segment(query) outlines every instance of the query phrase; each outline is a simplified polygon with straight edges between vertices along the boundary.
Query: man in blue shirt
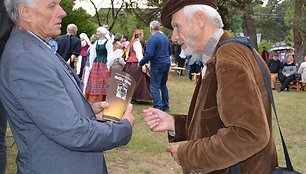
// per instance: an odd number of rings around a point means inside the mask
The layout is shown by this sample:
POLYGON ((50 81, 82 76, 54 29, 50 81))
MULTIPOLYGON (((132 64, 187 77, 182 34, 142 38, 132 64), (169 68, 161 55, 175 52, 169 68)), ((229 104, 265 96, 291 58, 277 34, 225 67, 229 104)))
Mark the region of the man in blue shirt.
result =
POLYGON ((153 99, 154 104, 154 108, 157 108, 164 111, 169 111, 169 100, 168 89, 166 84, 168 79, 168 74, 170 67, 170 63, 171 47, 169 39, 160 31, 161 24, 157 21, 152 21, 150 24, 150 28, 151 36, 148 41, 145 54, 143 58, 139 63, 140 66, 143 66, 145 63, 150 62, 151 69, 150 74, 150 88, 153 99))

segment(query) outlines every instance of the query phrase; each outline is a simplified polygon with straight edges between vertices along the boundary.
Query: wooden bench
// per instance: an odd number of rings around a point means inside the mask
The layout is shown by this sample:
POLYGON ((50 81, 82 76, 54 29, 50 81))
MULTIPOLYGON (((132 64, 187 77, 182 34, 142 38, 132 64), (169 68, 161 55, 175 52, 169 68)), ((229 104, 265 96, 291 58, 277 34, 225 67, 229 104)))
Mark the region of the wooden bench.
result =
POLYGON ((195 84, 195 86, 200 78, 201 73, 192 73, 190 74, 194 77, 192 78, 195 82, 194 81, 195 84))
POLYGON ((289 88, 292 89, 296 89, 297 92, 301 90, 303 86, 305 92, 305 85, 303 85, 302 81, 294 81, 295 82, 291 82, 289 85, 289 88))
POLYGON ((179 75, 180 76, 181 75, 183 70, 186 70, 186 68, 182 67, 175 66, 171 66, 170 68, 170 72, 174 72, 179 70, 178 76, 179 75))
MULTIPOLYGON (((303 84, 302 81, 293 81, 295 82, 291 82, 289 85, 289 88, 292 89, 296 89, 296 91, 300 91, 302 88, 305 92, 306 90, 306 84, 303 84)), ((281 83, 279 80, 277 80, 276 85, 277 88, 280 88, 282 84, 281 83)))

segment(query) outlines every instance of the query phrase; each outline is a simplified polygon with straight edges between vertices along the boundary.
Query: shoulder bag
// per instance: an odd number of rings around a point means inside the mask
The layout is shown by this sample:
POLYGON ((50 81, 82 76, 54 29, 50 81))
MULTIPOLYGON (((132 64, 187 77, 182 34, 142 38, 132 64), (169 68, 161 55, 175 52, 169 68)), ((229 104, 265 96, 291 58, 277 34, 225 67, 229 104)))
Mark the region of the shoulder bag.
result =
MULTIPOLYGON (((299 172, 294 170, 292 165, 285 141, 283 137, 281 129, 279 123, 275 105, 271 87, 270 82, 270 76, 265 69, 263 64, 254 50, 256 50, 255 49, 250 38, 242 37, 236 37, 225 40, 218 44, 218 48, 224 44, 232 42, 241 44, 251 49, 262 74, 266 88, 268 92, 271 103, 273 108, 277 123, 280 135, 286 163, 286 167, 277 167, 270 172, 268 173, 271 174, 302 174, 299 172)), ((231 174, 241 174, 240 168, 240 164, 239 163, 231 167, 231 174)))

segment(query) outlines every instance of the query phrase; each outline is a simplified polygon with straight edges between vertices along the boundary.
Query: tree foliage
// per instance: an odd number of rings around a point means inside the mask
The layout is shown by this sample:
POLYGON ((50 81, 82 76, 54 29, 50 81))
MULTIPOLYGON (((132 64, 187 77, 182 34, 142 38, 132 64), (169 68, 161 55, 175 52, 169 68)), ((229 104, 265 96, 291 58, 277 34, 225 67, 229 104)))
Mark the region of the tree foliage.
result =
MULTIPOLYGON (((269 47, 270 43, 285 41, 297 48, 298 52, 296 55, 305 55, 305 16, 305 0, 269 0, 266 6, 263 5, 261 0, 217 0, 220 14, 221 14, 225 26, 224 28, 235 34, 243 33, 246 36, 250 36, 255 41, 254 43, 256 46, 256 33, 261 33, 262 41, 258 46, 259 50, 263 46, 269 47)), ((141 8, 139 3, 140 1, 132 0, 117 0, 119 1, 110 0, 110 7, 106 8, 100 8, 91 0, 78 0, 81 1, 87 1, 93 6, 96 12, 94 16, 90 16, 86 12, 79 9, 73 11, 74 1, 76 0, 64 0, 62 4, 68 15, 64 20, 64 24, 63 31, 68 23, 75 23, 80 27, 79 31, 90 32, 94 32, 96 27, 104 23, 108 23, 112 33, 120 33, 129 37, 131 36, 133 30, 138 29, 144 29, 145 35, 145 40, 149 36, 149 32, 148 28, 151 21, 160 19, 160 11, 167 0, 148 0, 142 1, 148 7, 145 9, 141 8)), ((171 35, 171 31, 167 29, 163 29, 163 32, 169 36, 171 35)))
POLYGON ((62 24, 62 29, 61 27, 62 33, 63 34, 67 33, 66 32, 66 28, 68 24, 73 23, 77 25, 78 29, 78 34, 82 33, 94 33, 96 28, 95 22, 94 24, 91 14, 90 16, 84 9, 81 8, 75 9, 72 8, 75 6, 75 1, 73 0, 64 0, 66 1, 61 1, 61 5, 67 14, 67 16, 63 19, 62 24))

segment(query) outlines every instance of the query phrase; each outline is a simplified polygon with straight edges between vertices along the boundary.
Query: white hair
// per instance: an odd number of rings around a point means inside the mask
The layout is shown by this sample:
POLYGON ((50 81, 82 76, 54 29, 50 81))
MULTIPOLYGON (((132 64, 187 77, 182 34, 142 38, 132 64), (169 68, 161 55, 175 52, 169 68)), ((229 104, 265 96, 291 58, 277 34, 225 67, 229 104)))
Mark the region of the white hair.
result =
POLYGON ((19 23, 20 22, 19 15, 20 15, 19 13, 19 9, 20 5, 25 4, 23 5, 27 5, 29 6, 34 4, 35 0, 4 0, 4 2, 8 15, 15 24, 19 23))
POLYGON ((157 21, 152 21, 150 24, 150 28, 154 30, 160 30, 161 26, 161 24, 157 21))
POLYGON ((190 5, 183 7, 183 13, 186 19, 187 19, 191 20, 193 16, 197 11, 201 11, 202 12, 208 17, 215 23, 217 28, 220 29, 224 27, 224 25, 222 19, 220 15, 217 11, 217 10, 210 6, 206 5, 190 5))
POLYGON ((77 33, 78 29, 76 25, 74 24, 69 24, 68 26, 67 24, 67 29, 66 30, 68 34, 75 36, 77 33))

